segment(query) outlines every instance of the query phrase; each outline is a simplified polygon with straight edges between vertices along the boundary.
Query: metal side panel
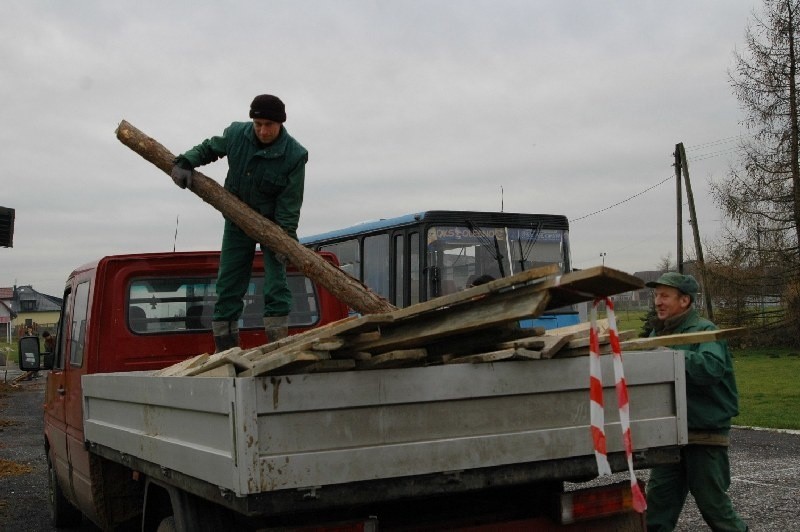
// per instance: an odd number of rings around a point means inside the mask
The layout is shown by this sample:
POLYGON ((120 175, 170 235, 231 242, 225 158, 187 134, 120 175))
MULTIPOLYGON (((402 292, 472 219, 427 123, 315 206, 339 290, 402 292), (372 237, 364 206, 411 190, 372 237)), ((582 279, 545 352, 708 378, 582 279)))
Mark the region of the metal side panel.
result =
MULTIPOLYGON (((261 378, 257 388, 258 442, 261 481, 259 491, 317 486, 524 463, 594 454, 589 426, 588 357, 488 364, 461 364, 432 367, 261 378)), ((672 446, 686 443, 682 353, 664 350, 624 354, 625 372, 629 391, 633 441, 636 449, 672 446)), ((623 451, 614 384, 612 357, 604 355, 602 364, 605 393, 606 432, 609 452, 623 451)))
MULTIPOLYGON (((99 374, 83 376, 85 437, 87 441, 140 459, 223 488, 241 496, 287 489, 296 489, 510 465, 593 455, 589 426, 588 357, 575 358, 483 364, 462 364, 402 369, 241 378, 154 377, 146 373, 99 374)), ((664 350, 624 354, 625 370, 629 391, 633 441, 636 449, 672 447, 686 443, 683 353, 664 350)), ((609 452, 622 450, 611 356, 604 356, 602 365, 605 390, 606 432, 609 452)))
POLYGON ((85 440, 116 450, 123 459, 126 454, 160 465, 166 474, 172 469, 237 492, 241 486, 241 474, 252 474, 254 452, 250 453, 250 464, 237 464, 240 460, 246 462, 237 446, 235 409, 237 401, 236 384, 252 386, 252 382, 237 383, 237 378, 194 378, 154 377, 145 372, 83 375, 85 440))

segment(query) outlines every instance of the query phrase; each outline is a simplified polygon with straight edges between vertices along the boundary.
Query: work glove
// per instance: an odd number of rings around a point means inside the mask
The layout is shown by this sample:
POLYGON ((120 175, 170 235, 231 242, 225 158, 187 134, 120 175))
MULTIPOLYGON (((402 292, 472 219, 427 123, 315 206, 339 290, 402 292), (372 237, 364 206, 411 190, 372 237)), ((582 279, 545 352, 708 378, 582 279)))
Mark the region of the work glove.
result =
POLYGON ((274 253, 274 255, 277 261, 283 265, 284 267, 288 267, 289 263, 288 257, 286 255, 279 253, 274 253))
POLYGON ((193 171, 191 168, 187 169, 179 165, 174 165, 171 171, 170 175, 175 184, 182 189, 184 189, 188 187, 191 188, 192 182, 192 177, 193 171))

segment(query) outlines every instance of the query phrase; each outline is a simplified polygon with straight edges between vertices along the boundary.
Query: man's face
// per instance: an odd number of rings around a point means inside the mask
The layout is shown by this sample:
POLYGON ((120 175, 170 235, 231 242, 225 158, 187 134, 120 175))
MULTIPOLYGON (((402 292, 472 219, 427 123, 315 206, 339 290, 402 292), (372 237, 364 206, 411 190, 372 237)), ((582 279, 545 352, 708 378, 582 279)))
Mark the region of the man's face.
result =
POLYGON ((689 307, 691 303, 691 297, 670 286, 660 285, 654 289, 655 299, 655 307, 657 316, 661 321, 678 315, 686 311, 689 307))
POLYGON ((276 140, 280 133, 281 127, 281 123, 265 119, 253 119, 254 132, 261 143, 269 144, 276 140))

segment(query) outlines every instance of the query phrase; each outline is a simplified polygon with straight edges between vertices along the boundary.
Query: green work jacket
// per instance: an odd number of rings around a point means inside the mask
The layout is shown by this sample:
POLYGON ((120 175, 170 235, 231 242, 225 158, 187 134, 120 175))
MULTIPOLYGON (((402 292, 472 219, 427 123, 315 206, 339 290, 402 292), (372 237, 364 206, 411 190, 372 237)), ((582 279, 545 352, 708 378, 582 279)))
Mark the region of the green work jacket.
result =
POLYGON ((212 137, 177 157, 176 162, 181 165, 189 165, 193 168, 207 164, 227 155, 229 167, 224 187, 261 214, 276 223, 295 239, 303 197, 305 170, 305 165, 308 159, 308 152, 282 127, 278 139, 266 146, 260 143, 255 135, 252 122, 234 122, 224 130, 223 135, 212 137))
MULTIPOLYGON (((687 403, 687 425, 689 430, 727 433, 731 425, 731 418, 738 415, 738 394, 731 356, 726 341, 715 341, 695 344, 672 345, 671 348, 684 351, 687 403)), ((699 316, 695 309, 691 309, 683 321, 669 334, 676 334, 712 330, 718 329, 712 322, 699 316)), ((654 330, 650 336, 657 335, 654 330)))

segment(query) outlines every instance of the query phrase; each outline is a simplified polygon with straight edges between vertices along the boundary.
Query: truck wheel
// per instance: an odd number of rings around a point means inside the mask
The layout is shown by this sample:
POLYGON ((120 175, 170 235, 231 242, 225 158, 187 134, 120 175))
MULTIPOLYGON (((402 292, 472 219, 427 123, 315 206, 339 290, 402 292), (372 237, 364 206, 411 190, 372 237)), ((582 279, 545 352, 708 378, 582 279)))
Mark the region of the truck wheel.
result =
POLYGON ((176 527, 175 520, 174 516, 168 516, 160 522, 156 532, 176 532, 176 527))
POLYGON ((48 458, 48 487, 51 517, 53 524, 56 528, 74 526, 80 524, 82 520, 82 513, 66 499, 58 483, 55 471, 50 460, 48 458))

